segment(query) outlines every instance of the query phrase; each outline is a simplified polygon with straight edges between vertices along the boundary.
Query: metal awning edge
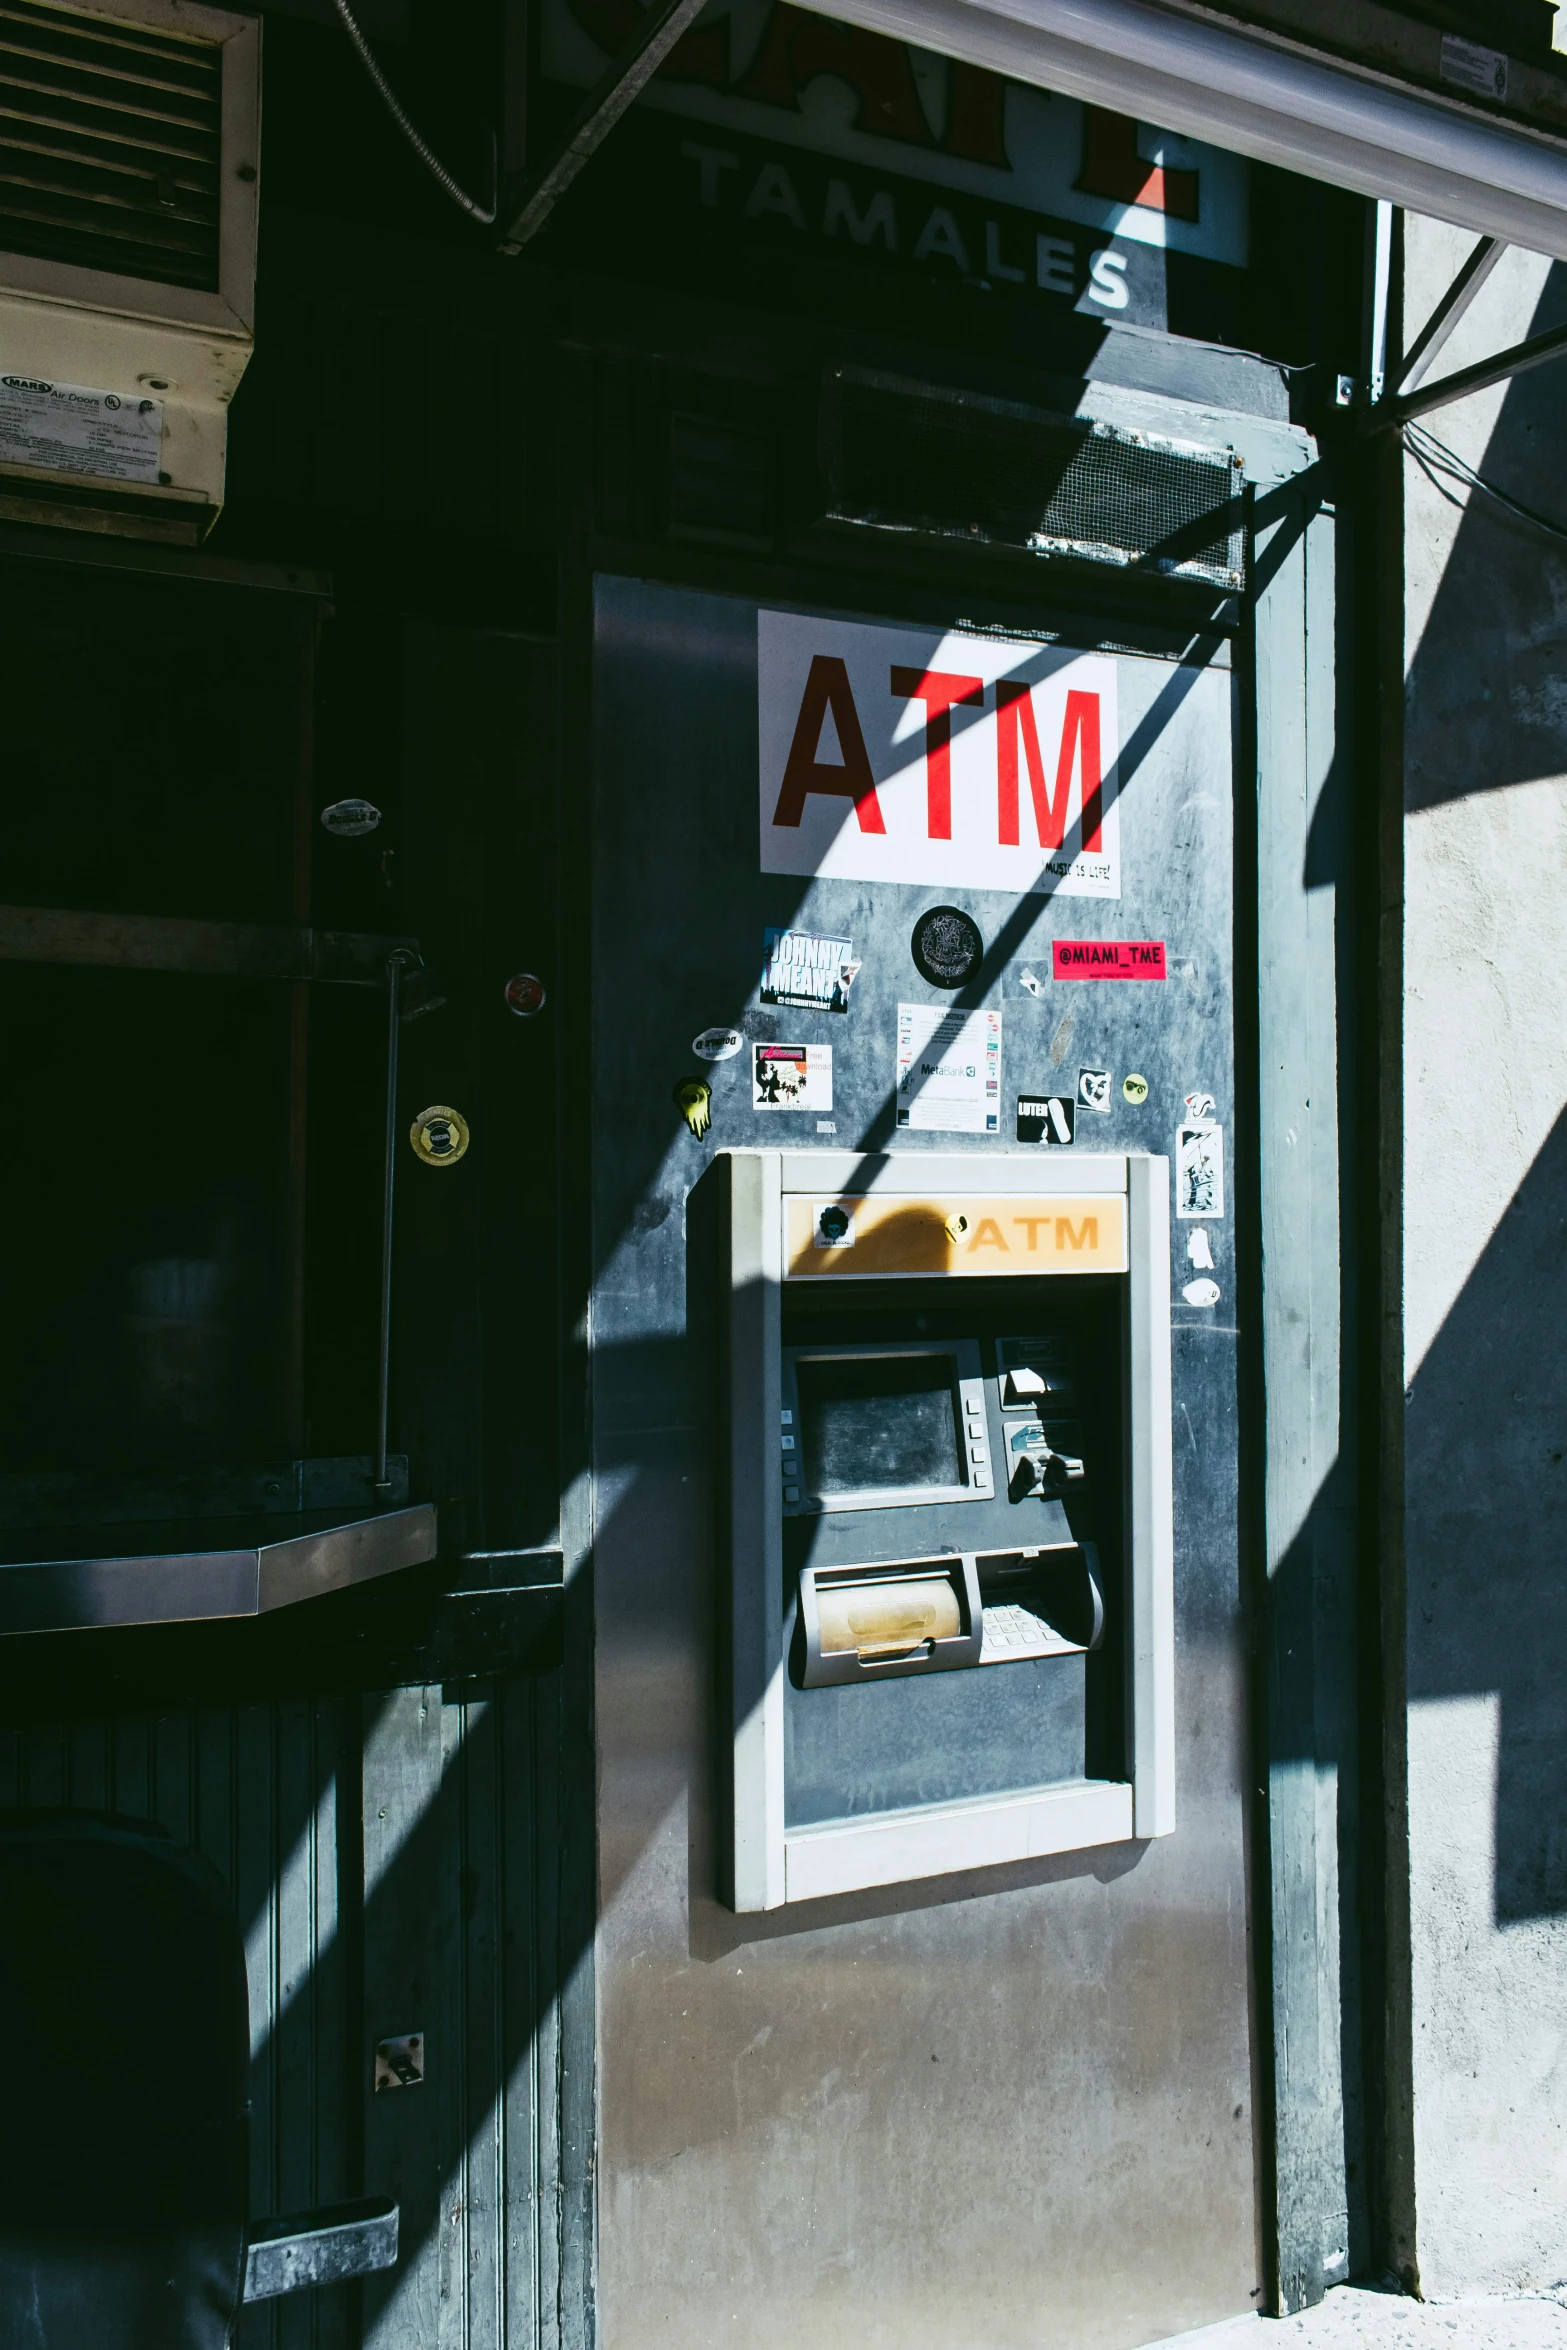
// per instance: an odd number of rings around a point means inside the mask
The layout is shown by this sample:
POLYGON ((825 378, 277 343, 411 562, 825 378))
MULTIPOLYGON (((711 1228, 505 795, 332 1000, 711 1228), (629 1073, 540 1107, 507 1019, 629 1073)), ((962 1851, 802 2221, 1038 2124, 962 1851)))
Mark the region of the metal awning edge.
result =
POLYGON ((1132 0, 834 0, 834 17, 1065 95, 1105 106, 1296 173, 1379 198, 1556 258, 1567 258, 1567 147, 1288 48, 1250 32, 1132 0))

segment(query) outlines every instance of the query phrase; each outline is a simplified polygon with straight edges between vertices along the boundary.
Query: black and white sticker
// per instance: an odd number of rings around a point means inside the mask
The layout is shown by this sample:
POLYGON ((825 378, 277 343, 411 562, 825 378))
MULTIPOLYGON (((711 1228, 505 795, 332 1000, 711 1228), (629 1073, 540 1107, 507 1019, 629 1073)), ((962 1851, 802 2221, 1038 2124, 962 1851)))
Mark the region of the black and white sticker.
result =
POLYGON ((1079 1069, 1077 1100, 1079 1106, 1097 1114, 1108 1115, 1111 1109, 1112 1074, 1108 1069, 1085 1067, 1079 1069))
POLYGON ((1075 1123, 1075 1102, 1068 1096, 1034 1097, 1020 1096, 1017 1103, 1016 1138, 1021 1143, 1067 1146, 1073 1142, 1075 1123))

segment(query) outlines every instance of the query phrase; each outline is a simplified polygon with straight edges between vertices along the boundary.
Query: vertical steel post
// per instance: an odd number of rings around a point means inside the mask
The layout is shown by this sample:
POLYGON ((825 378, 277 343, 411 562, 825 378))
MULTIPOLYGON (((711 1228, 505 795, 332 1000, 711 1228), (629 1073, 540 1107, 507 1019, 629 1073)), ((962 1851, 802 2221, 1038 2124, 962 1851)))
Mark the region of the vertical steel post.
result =
POLYGON ((378 1383, 378 1404, 375 1491, 384 1496, 391 1490, 387 1467, 393 1256, 394 1199, 397 1134, 397 1093, 401 980, 405 956, 401 951, 387 959, 388 1013, 385 1138, 383 1181, 383 1218, 378 1383))

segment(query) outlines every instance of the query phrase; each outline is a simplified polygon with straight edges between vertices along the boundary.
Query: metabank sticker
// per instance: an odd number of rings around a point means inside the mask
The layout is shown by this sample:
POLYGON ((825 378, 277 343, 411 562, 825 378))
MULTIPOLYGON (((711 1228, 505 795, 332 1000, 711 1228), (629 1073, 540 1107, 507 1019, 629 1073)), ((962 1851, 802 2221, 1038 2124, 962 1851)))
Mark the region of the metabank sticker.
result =
POLYGON ((938 1006, 899 1004, 896 1059, 897 1124, 900 1129, 999 1135, 1002 1019, 1000 1009, 946 1012, 938 1006))

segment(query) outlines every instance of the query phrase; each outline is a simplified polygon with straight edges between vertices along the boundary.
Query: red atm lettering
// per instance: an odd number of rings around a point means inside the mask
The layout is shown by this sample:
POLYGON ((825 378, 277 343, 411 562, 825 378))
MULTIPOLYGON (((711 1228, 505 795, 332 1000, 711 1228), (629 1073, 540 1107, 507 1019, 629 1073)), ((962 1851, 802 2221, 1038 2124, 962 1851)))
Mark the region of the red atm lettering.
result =
POLYGON ((840 656, 816 655, 812 659, 773 820, 774 826, 799 826, 808 794, 852 798, 861 833, 880 834, 886 831, 845 662, 840 656), (827 711, 831 711, 844 764, 822 764, 816 758, 827 711))
POLYGON ((984 685, 981 679, 960 674, 924 671, 895 665, 891 670, 891 692, 896 696, 924 701, 927 711, 925 748, 927 776, 928 838, 950 840, 952 836, 951 801, 951 710, 956 706, 984 707, 984 685))
POLYGON ((1100 698, 1097 693, 1068 690, 1053 793, 1047 786, 1031 691, 1026 683, 1004 680, 997 687, 998 839, 1001 845, 1020 846, 1019 744, 1026 761, 1039 843, 1043 850, 1059 849, 1063 844, 1071 776, 1081 746, 1082 829, 1084 852, 1101 850, 1102 788, 1100 698))

